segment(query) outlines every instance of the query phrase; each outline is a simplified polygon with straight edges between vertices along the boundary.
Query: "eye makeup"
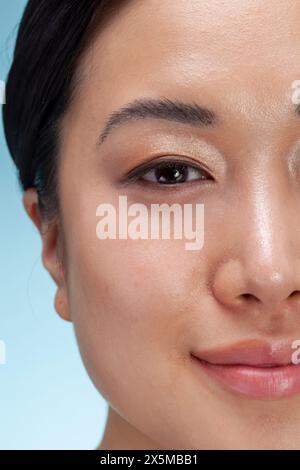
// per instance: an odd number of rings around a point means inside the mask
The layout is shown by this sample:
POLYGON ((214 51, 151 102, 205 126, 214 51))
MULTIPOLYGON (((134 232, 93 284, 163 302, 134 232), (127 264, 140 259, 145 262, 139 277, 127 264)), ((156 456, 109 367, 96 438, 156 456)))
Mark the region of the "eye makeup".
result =
POLYGON ((138 182, 144 184, 148 184, 164 186, 188 184, 205 180, 213 180, 212 176, 209 173, 203 166, 189 159, 176 157, 177 158, 166 157, 162 158, 157 158, 140 165, 132 170, 122 178, 122 182, 126 184, 138 182))

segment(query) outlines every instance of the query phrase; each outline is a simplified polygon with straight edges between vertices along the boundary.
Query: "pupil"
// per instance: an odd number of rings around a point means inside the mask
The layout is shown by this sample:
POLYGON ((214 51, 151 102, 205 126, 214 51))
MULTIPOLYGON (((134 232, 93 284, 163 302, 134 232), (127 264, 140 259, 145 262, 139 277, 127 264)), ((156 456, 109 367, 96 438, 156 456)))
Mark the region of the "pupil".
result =
POLYGON ((187 170, 186 166, 182 165, 170 164, 156 169, 155 174, 156 178, 158 182, 168 184, 172 184, 180 182, 184 182, 186 179, 187 174, 187 170))

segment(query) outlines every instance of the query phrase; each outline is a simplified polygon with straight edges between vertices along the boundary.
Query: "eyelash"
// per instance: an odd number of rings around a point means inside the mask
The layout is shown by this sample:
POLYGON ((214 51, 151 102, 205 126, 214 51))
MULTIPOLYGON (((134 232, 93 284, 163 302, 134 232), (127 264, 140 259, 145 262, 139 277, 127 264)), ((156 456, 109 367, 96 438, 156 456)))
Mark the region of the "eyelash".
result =
POLYGON ((125 182, 130 183, 138 183, 144 185, 148 185, 158 187, 176 187, 189 184, 196 183, 200 181, 204 181, 213 180, 213 179, 206 169, 202 168, 200 165, 194 164, 183 159, 170 159, 166 159, 158 161, 157 160, 149 162, 136 168, 128 173, 124 178, 125 182), (176 168, 176 166, 179 167, 187 172, 193 170, 203 174, 205 177, 200 176, 189 181, 178 182, 168 183, 160 183, 157 181, 150 181, 143 178, 149 173, 154 171, 154 179, 156 178, 155 171, 158 171, 160 169, 176 168))

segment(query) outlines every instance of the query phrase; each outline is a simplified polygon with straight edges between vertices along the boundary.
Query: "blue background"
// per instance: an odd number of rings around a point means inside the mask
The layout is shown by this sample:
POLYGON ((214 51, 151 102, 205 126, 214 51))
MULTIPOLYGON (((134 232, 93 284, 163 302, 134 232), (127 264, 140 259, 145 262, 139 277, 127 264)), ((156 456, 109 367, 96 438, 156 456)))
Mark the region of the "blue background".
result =
MULTIPOLYGON (((7 149, 3 134, 2 119, 1 114, 0 133, 0 269, 0 340, 4 341, 6 346, 6 364, 0 366, 0 449, 93 449, 97 447, 103 434, 107 411, 107 403, 95 388, 88 376, 83 365, 76 342, 72 324, 64 321, 58 316, 54 308, 55 284, 41 263, 41 241, 37 231, 23 209, 22 200, 22 193, 17 181, 17 175, 7 149)), ((19 22, 26 3, 26 0, 0 0, 0 79, 5 81, 12 58, 14 43, 19 22)))

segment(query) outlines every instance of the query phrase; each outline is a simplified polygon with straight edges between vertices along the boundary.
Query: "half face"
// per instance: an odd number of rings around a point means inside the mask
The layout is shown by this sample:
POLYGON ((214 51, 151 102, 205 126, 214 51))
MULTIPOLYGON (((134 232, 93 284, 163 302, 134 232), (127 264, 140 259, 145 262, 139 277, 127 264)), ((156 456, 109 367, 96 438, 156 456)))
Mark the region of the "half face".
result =
POLYGON ((59 170, 59 193, 64 236, 66 282, 60 293, 65 297, 84 363, 96 387, 118 413, 149 438, 167 448, 234 448, 299 447, 300 397, 296 374, 285 368, 265 372, 261 366, 283 363, 289 344, 300 337, 300 119, 292 99, 294 81, 300 78, 300 5, 298 1, 230 1, 132 0, 123 4, 107 22, 85 54, 80 65, 81 82, 76 98, 64 120, 59 170), (204 246, 198 251, 185 250, 186 240, 116 239, 98 240, 96 210, 100 203, 110 203, 118 208, 120 194, 127 197, 128 204, 204 204, 204 246), (100 138, 110 115, 137 100, 149 100, 143 110, 111 127, 104 140, 100 138), (228 367, 227 372, 211 373, 194 355, 218 364, 242 363, 240 370, 228 367), (208 110, 209 122, 203 122, 203 110, 208 110), (162 167, 172 161, 173 167, 162 167))

